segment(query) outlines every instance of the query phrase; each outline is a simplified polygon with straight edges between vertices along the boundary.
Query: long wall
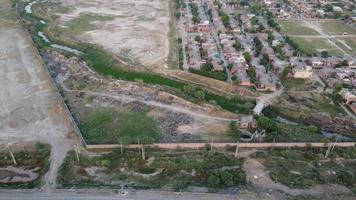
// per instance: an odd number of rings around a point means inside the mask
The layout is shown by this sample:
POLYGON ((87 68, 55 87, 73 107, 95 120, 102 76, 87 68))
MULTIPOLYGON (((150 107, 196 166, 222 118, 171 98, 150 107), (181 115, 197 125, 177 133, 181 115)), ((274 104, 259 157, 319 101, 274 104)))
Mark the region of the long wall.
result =
MULTIPOLYGON (((157 143, 149 145, 144 145, 147 147, 154 147, 164 149, 175 149, 179 148, 196 149, 200 149, 206 147, 207 145, 211 146, 211 145, 215 148, 222 148, 234 146, 239 146, 239 148, 263 148, 280 147, 284 148, 299 147, 314 147, 318 148, 323 147, 327 147, 335 145, 335 147, 355 147, 356 142, 340 142, 338 143, 212 143, 214 144, 208 143, 157 143)), ((119 148, 122 146, 118 144, 105 144, 101 145, 87 145, 87 150, 103 150, 108 149, 119 148)), ((124 148, 139 148, 141 145, 134 144, 132 145, 125 145, 124 148)))

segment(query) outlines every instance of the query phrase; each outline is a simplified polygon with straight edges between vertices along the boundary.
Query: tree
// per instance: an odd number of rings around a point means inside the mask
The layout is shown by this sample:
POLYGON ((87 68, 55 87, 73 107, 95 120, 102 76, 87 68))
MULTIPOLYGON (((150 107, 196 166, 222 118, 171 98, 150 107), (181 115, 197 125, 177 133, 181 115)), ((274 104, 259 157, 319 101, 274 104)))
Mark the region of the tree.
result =
POLYGON ((353 186, 353 182, 355 177, 352 171, 348 170, 343 170, 339 172, 338 177, 338 181, 347 186, 353 186))
POLYGON ((257 121, 257 124, 258 128, 263 129, 268 133, 270 133, 274 131, 277 131, 278 130, 278 126, 276 122, 273 120, 269 118, 264 116, 260 116, 257 121))
POLYGON ((233 66, 234 65, 230 63, 230 64, 227 65, 228 70, 231 71, 231 70, 233 66))
POLYGON ((251 63, 249 62, 253 59, 252 58, 249 52, 244 52, 243 55, 247 63, 251 63))
POLYGON ((207 62, 203 64, 200 66, 200 67, 201 70, 205 71, 209 71, 209 72, 213 70, 213 68, 214 68, 212 63, 211 62, 207 62))
POLYGON ((322 57, 325 58, 329 57, 329 55, 328 51, 322 51, 321 54, 322 57))
POLYGON ((204 91, 200 90, 199 90, 195 92, 194 95, 195 97, 201 101, 204 101, 205 97, 205 95, 204 91))
POLYGON ((220 186, 221 186, 221 182, 219 177, 214 173, 211 173, 207 179, 207 184, 209 188, 216 188, 220 186))
POLYGON ((173 190, 177 192, 182 192, 187 190, 188 186, 188 177, 184 176, 180 176, 180 177, 175 178, 173 182, 173 190))
POLYGON ((196 89, 194 86, 190 85, 186 85, 183 87, 183 91, 186 95, 190 96, 194 96, 196 89))
POLYGON ((254 68, 253 67, 249 67, 247 70, 247 74, 248 74, 250 78, 255 78, 256 76, 256 72, 254 68))
POLYGON ((241 50, 242 46, 242 44, 237 40, 235 40, 235 44, 234 42, 233 46, 237 51, 241 50))

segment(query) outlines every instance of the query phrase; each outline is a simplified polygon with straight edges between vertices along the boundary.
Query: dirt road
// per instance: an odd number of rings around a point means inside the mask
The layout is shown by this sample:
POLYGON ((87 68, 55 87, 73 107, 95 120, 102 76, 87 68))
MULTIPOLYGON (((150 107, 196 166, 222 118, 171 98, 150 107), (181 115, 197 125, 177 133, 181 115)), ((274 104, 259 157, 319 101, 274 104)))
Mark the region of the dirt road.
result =
POLYGON ((153 106, 165 109, 179 113, 183 113, 196 117, 205 119, 209 119, 223 121, 229 121, 227 122, 233 121, 237 121, 237 119, 235 118, 228 118, 216 117, 206 114, 198 112, 179 106, 170 105, 161 103, 160 102, 144 100, 145 99, 133 98, 132 96, 124 95, 112 95, 104 93, 95 92, 87 90, 72 90, 65 88, 63 89, 67 92, 74 92, 78 93, 80 92, 85 93, 96 96, 106 97, 122 101, 126 101, 130 102, 137 101, 143 103, 147 105, 153 106))
POLYGON ((284 89, 282 88, 281 88, 270 94, 261 95, 258 99, 257 97, 257 103, 253 110, 255 114, 260 115, 263 109, 267 106, 271 104, 274 99, 278 97, 283 93, 284 89))

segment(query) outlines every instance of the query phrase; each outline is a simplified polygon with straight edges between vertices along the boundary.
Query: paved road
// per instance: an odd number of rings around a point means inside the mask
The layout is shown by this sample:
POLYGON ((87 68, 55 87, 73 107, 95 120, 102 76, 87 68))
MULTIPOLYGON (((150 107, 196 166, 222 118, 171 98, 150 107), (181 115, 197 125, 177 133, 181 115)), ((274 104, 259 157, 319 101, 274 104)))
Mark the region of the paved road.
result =
POLYGON ((87 190, 76 192, 68 192, 61 190, 57 190, 51 193, 35 192, 0 192, 0 200, 43 200, 47 199, 56 200, 116 200, 215 200, 217 199, 222 200, 226 200, 239 199, 232 195, 221 194, 203 193, 186 193, 180 194, 172 192, 156 191, 145 190, 137 191, 130 191, 127 195, 123 196, 119 194, 114 194, 107 190, 87 190))

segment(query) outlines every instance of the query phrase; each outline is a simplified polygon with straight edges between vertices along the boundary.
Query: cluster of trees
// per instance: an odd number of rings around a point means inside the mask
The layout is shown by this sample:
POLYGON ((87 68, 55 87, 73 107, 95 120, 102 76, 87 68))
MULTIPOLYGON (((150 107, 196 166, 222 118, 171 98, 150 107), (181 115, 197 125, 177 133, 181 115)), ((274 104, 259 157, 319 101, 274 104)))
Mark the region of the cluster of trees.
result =
POLYGON ((200 101, 204 101, 205 99, 205 92, 202 90, 198 89, 195 87, 191 85, 185 85, 183 88, 183 90, 184 94, 188 96, 188 97, 192 97, 198 99, 200 101))
POLYGON ((195 24, 199 22, 200 21, 198 7, 196 4, 197 3, 190 3, 191 12, 193 16, 192 19, 193 23, 195 23, 195 24))
POLYGON ((260 61, 260 64, 264 66, 266 71, 266 74, 272 67, 272 66, 270 62, 269 56, 267 54, 263 54, 263 55, 260 61))
POLYGON ((256 72, 254 67, 250 67, 247 69, 247 73, 249 77, 251 82, 254 83, 256 83, 257 82, 256 77, 256 72))
POLYGON ((221 20, 224 26, 229 29, 231 28, 229 15, 224 12, 220 10, 219 9, 219 14, 221 18, 221 20))
POLYGON ((237 51, 239 51, 243 48, 241 43, 237 40, 235 40, 235 44, 234 42, 233 46, 237 51))
POLYGON ((250 63, 252 59, 252 57, 250 53, 248 52, 244 52, 243 54, 244 58, 248 64, 249 63, 250 63))
POLYGON ((267 23, 272 29, 273 27, 276 31, 280 32, 281 30, 281 29, 278 23, 274 21, 276 20, 273 19, 273 13, 269 11, 266 11, 264 17, 265 15, 266 21, 267 19, 267 23))
POLYGON ((292 40, 289 36, 285 36, 285 40, 287 44, 288 43, 295 51, 300 52, 301 52, 301 50, 298 44, 292 40))
POLYGON ((261 41, 256 37, 254 37, 253 42, 254 43, 256 56, 259 56, 262 50, 263 45, 261 41))

